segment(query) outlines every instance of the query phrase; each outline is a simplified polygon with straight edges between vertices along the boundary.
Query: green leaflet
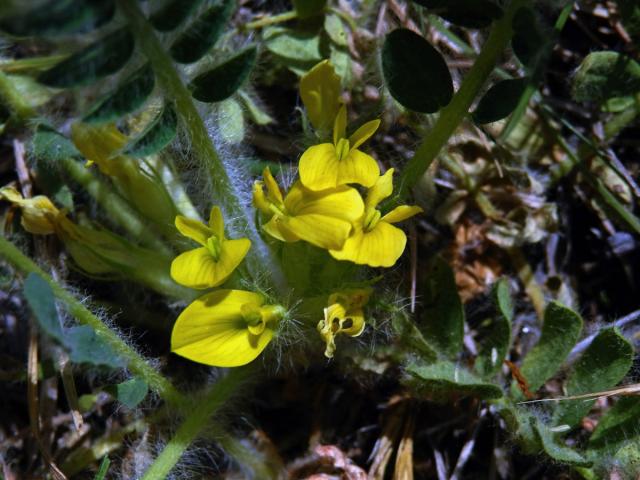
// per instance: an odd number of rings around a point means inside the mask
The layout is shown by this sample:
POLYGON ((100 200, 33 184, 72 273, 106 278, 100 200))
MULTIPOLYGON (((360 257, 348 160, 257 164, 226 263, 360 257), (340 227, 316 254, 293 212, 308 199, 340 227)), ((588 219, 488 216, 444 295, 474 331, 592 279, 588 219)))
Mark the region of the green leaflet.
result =
POLYGON ((347 38, 345 26, 341 18, 337 14, 333 13, 330 13, 325 16, 324 24, 324 28, 331 41, 337 45, 343 47, 347 47, 347 38))
POLYGON ((589 448, 599 449, 604 448, 612 448, 632 437, 640 434, 640 426, 637 419, 640 418, 640 397, 636 396, 629 396, 627 397, 622 397, 600 418, 596 428, 589 440, 589 448))
POLYGON ((70 327, 65 333, 65 345, 70 353, 70 360, 75 363, 83 363, 111 368, 122 368, 126 366, 126 362, 106 343, 99 337, 93 328, 87 325, 70 327))
POLYGON ((39 326, 45 333, 61 343, 64 338, 62 327, 56 308, 53 293, 48 283, 38 275, 30 273, 24 283, 24 288, 23 293, 28 304, 35 316, 39 326))
POLYGON ((114 121, 142 106, 153 90, 155 83, 155 75, 152 68, 149 64, 146 64, 133 72, 110 92, 96 102, 90 109, 83 119, 86 123, 102 123, 114 121))
MULTIPOLYGON (((605 390, 614 386, 624 377, 631 367, 633 359, 633 346, 613 328, 606 328, 599 333, 576 363, 565 386, 567 395, 577 395, 605 390)), ((596 400, 581 400, 561 401, 556 408, 554 419, 554 424, 567 424, 574 427, 589 411, 596 400)))
POLYGON ((257 50, 255 46, 251 46, 211 69, 199 75, 193 79, 189 86, 193 96, 197 100, 208 103, 221 101, 232 95, 244 82, 252 71, 256 61, 257 54, 257 50))
POLYGON ((178 27, 195 9, 203 0, 171 0, 167 2, 160 8, 151 14, 149 21, 156 30, 163 32, 171 31, 178 27))
POLYGON ((437 14, 446 20, 454 24, 470 28, 482 28, 488 26, 495 20, 502 16, 502 10, 495 2, 488 0, 412 0, 416 3, 426 8, 433 9, 433 13, 437 14))
POLYGON ((37 78, 39 82, 50 87, 63 88, 82 86, 91 84, 101 78, 116 72, 124 66, 131 56, 134 48, 134 40, 127 28, 122 28, 105 36, 59 63, 50 69, 43 72, 37 78))
POLYGON ((588 467, 591 463, 574 450, 557 442, 554 437, 554 433, 538 419, 532 417, 531 420, 533 430, 537 436, 545 453, 553 459, 566 464, 575 466, 588 467))
POLYGON ((502 390, 495 384, 483 382, 463 367, 447 361, 440 361, 435 363, 426 365, 422 364, 411 364, 407 366, 406 371, 410 376, 403 382, 419 393, 435 400, 444 401, 456 396, 472 396, 482 399, 496 399, 502 397, 502 390))
MULTIPOLYGON (((555 301, 549 304, 545 310, 541 336, 538 342, 526 356, 520 370, 527 381, 532 392, 536 391, 544 382, 555 374, 579 338, 583 323, 582 319, 576 312, 555 301)), ((513 386, 512 393, 515 399, 522 398, 522 394, 513 386)))
POLYGON ((429 263, 427 272, 425 274, 426 281, 422 294, 422 302, 423 308, 418 325, 424 336, 441 352, 454 359, 461 352, 464 333, 464 323, 465 319, 464 310, 457 289, 452 269, 444 259, 438 256, 433 258, 429 263))
POLYGON ((268 50, 282 59, 298 63, 311 63, 311 66, 320 61, 323 57, 320 46, 320 36, 317 31, 298 30, 277 26, 265 28, 263 34, 263 39, 268 50))
POLYGON ((170 54, 177 62, 186 64, 195 62, 205 55, 209 50, 219 39, 235 8, 235 1, 231 0, 225 0, 221 3, 210 8, 191 24, 187 28, 175 41, 170 48, 170 54))
POLYGON ((177 132, 177 115, 172 105, 166 104, 161 112, 154 118, 140 135, 126 146, 124 153, 132 157, 139 158, 155 154, 169 144, 173 139, 177 132))
POLYGON ((97 366, 104 366, 112 368, 120 368, 125 366, 124 360, 116 354, 110 346, 100 339, 94 330, 89 325, 75 326, 67 329, 63 329, 59 319, 55 305, 54 296, 50 286, 43 278, 31 272, 25 281, 23 293, 29 305, 32 310, 40 328, 68 351, 71 361, 78 363, 85 363, 97 366))
POLYGON ((412 353, 419 355, 424 362, 431 363, 436 361, 438 357, 438 352, 427 342, 422 333, 412 320, 405 313, 401 312, 392 317, 392 326, 396 334, 399 338, 400 343, 410 348, 412 353))
POLYGON ((511 340, 511 324, 513 317, 513 306, 507 280, 502 278, 494 286, 491 294, 494 304, 494 313, 492 317, 486 320, 486 324, 479 326, 480 348, 475 367, 477 371, 484 376, 489 376, 494 374, 501 368, 503 361, 507 355, 511 340))
POLYGON ((477 123, 482 124, 494 122, 503 119, 512 113, 517 106, 521 97, 524 92, 529 81, 527 77, 522 78, 503 80, 498 82, 489 89, 481 99, 478 105, 472 115, 473 120, 477 123))
POLYGON ((298 18, 303 19, 309 18, 318 15, 322 14, 326 5, 327 0, 292 0, 292 2, 298 18))
POLYGON ((110 386, 104 389, 109 393, 116 397, 119 402, 131 409, 135 408, 146 396, 148 392, 148 385, 144 380, 135 377, 119 384, 110 386))
POLYGON ((640 92, 640 64, 631 58, 614 51, 591 52, 582 62, 574 78, 572 92, 574 99, 579 102, 603 102, 610 98, 619 97, 640 92))
POLYGON ((549 33, 544 31, 534 10, 529 7, 522 7, 515 14, 512 22, 514 34, 511 41, 514 52, 520 61, 527 67, 533 69, 539 62, 541 54, 547 52, 551 37, 549 33))
MULTIPOLYGON (((54 36, 87 32, 91 31, 110 20, 113 16, 115 11, 115 0, 50 0, 45 3, 21 13, 0 19, 0 29, 12 35, 21 37, 36 36, 54 36)), ((32 2, 24 2, 26 6, 32 2)))
POLYGON ((423 113, 434 113, 449 103, 453 93, 453 85, 451 76, 447 66, 442 56, 429 42, 419 35, 407 29, 397 29, 386 36, 382 51, 382 68, 386 85, 393 97, 401 104, 408 109, 423 113))

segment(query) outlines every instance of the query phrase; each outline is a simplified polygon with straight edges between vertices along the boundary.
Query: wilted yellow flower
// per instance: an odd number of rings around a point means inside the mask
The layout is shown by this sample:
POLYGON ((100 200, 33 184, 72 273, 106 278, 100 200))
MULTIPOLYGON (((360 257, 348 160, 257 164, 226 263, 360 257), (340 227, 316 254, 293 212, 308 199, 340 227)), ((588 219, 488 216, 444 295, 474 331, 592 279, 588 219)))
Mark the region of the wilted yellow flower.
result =
POLYGON ((56 220, 61 213, 48 197, 40 195, 26 199, 13 187, 4 187, 0 189, 0 199, 4 198, 11 203, 20 207, 22 213, 21 224, 26 231, 33 234, 44 235, 55 233, 56 220))
POLYGON ((338 334, 344 334, 353 337, 357 337, 364 331, 365 325, 363 307, 367 303, 371 293, 371 289, 350 289, 338 292, 329 295, 328 305, 324 310, 324 318, 317 324, 317 329, 326 344, 325 357, 332 358, 336 349, 335 338, 338 334))
POLYGON ((276 182, 267 167, 263 173, 264 181, 258 181, 254 184, 253 195, 253 204, 271 219, 261 227, 272 237, 285 242, 292 242, 303 240, 324 249, 340 249, 353 229, 352 224, 364 213, 364 204, 358 192, 353 188, 342 186, 317 192, 307 189, 299 182, 295 183, 284 198, 276 182), (265 185, 267 190, 266 195, 264 189, 265 185))
POLYGON ((176 282, 192 288, 203 289, 218 286, 224 282, 244 259, 251 245, 250 239, 244 238, 231 240, 225 239, 223 217, 219 207, 215 206, 211 209, 208 227, 199 221, 180 216, 175 217, 175 225, 181 234, 199 243, 201 247, 182 253, 173 260, 171 267, 171 276, 176 282))
POLYGON ((342 106, 335 119, 333 134, 333 143, 325 143, 308 148, 303 154, 299 163, 300 178, 303 185, 312 190, 316 191, 351 183, 356 183, 370 188, 376 181, 380 173, 379 167, 375 159, 358 149, 364 142, 374 134, 381 122, 377 119, 366 123, 359 128, 347 139, 346 134, 346 107, 342 106))
POLYGON ((422 212, 421 207, 402 205, 397 207, 383 216, 376 207, 381 201, 390 196, 393 190, 392 177, 394 169, 389 169, 375 184, 368 192, 365 201, 365 209, 364 214, 354 226, 354 230, 341 249, 330 250, 330 255, 339 260, 346 260, 359 264, 364 264, 374 267, 388 267, 393 266, 403 252, 406 244, 406 236, 404 232, 390 224, 402 221, 422 212))
POLYGON ((141 167, 141 163, 128 156, 122 154, 122 150, 128 142, 128 138, 118 130, 116 126, 112 124, 101 126, 96 126, 80 123, 74 123, 71 128, 71 138, 74 144, 87 160, 87 167, 95 163, 103 174, 109 176, 120 189, 126 198, 141 212, 147 217, 162 226, 169 226, 175 217, 176 208, 164 185, 161 180, 141 167))
POLYGON ((285 315, 285 309, 278 305, 264 305, 264 298, 260 294, 238 290, 219 290, 202 296, 189 305, 179 316, 174 326, 171 338, 171 348, 172 352, 194 361, 212 366, 231 367, 244 365, 254 360, 264 349, 272 339, 278 323, 285 315))
POLYGON ((341 90, 340 79, 329 60, 323 60, 312 68, 307 74, 303 75, 300 81, 300 92, 301 98, 305 106, 309 120, 315 129, 328 134, 333 125, 340 106, 340 94, 341 90))

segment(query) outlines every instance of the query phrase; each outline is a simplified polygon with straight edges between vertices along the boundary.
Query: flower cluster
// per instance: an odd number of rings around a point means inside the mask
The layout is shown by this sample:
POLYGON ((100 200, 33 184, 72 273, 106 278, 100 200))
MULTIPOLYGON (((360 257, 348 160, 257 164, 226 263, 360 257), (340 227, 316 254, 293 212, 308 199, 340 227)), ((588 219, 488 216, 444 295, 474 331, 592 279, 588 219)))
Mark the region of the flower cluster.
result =
MULTIPOLYGON (((310 121, 320 138, 327 136, 332 126, 332 141, 311 146, 302 154, 299 164, 299 178, 284 195, 268 167, 253 187, 253 204, 262 216, 261 228, 268 235, 281 242, 304 241, 329 253, 334 259, 374 267, 392 267, 405 250, 406 236, 403 231, 392 225, 421 212, 420 207, 401 205, 384 214, 380 209, 381 202, 391 196, 393 189, 393 168, 382 175, 376 159, 359 149, 379 128, 380 120, 369 121, 347 137, 347 111, 340 99, 340 79, 329 62, 324 60, 301 79, 301 94, 310 121)), ((171 339, 172 351, 197 362, 219 366, 239 366, 254 360, 271 340, 286 312, 281 305, 265 305, 263 295, 241 290, 219 290, 202 296, 189 305, 177 319, 171 339)), ((171 275, 176 282, 197 289, 216 287, 225 282, 240 264, 251 246, 249 239, 226 239, 221 210, 213 206, 208 225, 178 215, 174 223, 180 233, 198 243, 199 247, 181 254, 172 262, 171 275)), ((371 289, 346 289, 331 293, 317 329, 326 344, 325 355, 332 358, 336 348, 335 337, 341 334, 353 337, 360 335, 365 327, 364 307, 371 294, 371 289)))
POLYGON ((299 164, 299 178, 284 197, 269 169, 265 169, 262 180, 255 183, 253 193, 253 203, 264 215, 263 230, 275 239, 285 242, 305 241, 326 250, 336 259, 374 267, 392 267, 406 248, 406 236, 403 231, 391 225, 422 212, 421 207, 401 205, 384 215, 378 208, 382 201, 391 196, 393 189, 392 177, 394 170, 390 168, 383 176, 375 159, 358 148, 375 133, 380 124, 379 120, 368 121, 347 138, 347 109, 340 102, 340 81, 329 61, 323 61, 312 69, 301 81, 301 96, 312 124, 320 134, 331 123, 333 127, 333 142, 311 146, 302 154, 299 164), (364 200, 357 187, 367 189, 364 200))

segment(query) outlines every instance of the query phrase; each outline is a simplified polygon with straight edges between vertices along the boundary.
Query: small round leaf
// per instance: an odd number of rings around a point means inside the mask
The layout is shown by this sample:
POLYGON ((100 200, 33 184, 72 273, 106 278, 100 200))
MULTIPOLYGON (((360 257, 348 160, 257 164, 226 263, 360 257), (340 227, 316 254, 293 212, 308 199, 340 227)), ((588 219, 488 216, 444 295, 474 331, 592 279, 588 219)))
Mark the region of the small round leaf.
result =
POLYGON ((529 81, 525 76, 525 78, 502 80, 491 87, 482 98, 472 116, 475 122, 481 124, 489 123, 497 121, 506 117, 514 111, 529 81))
POLYGON ((450 73, 442 56, 429 42, 419 35, 407 29, 397 29, 387 35, 382 52, 382 67, 386 85, 393 97, 401 104, 408 109, 423 113, 434 113, 450 102, 453 92, 453 85, 450 73))
POLYGON ((256 47, 253 46, 246 49, 210 70, 199 75, 191 82, 190 87, 193 97, 197 100, 204 102, 216 102, 224 100, 233 94, 242 84, 247 78, 254 66, 256 61, 257 53, 256 47))

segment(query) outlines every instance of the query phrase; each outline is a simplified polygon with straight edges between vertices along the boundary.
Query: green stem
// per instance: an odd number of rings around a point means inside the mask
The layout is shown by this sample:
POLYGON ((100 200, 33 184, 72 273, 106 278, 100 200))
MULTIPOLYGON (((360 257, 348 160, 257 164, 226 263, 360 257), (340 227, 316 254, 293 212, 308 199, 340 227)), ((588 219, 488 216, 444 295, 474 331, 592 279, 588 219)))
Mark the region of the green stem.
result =
POLYGON ((95 331, 116 353, 127 361, 127 367, 131 372, 144 380, 150 388, 167 402, 176 405, 184 402, 183 397, 167 379, 151 366, 134 350, 70 293, 61 286, 9 241, 5 237, 0 237, 0 256, 5 258, 10 263, 24 274, 34 273, 42 277, 50 286, 55 296, 65 304, 70 314, 81 324, 92 326, 95 331))
POLYGON ((34 57, 15 59, 0 61, 0 72, 10 73, 27 73, 35 71, 40 71, 49 68, 65 59, 70 55, 66 54, 62 54, 60 55, 53 55, 41 57, 34 57))
POLYGON ((195 401, 191 409, 171 440, 166 445, 160 454, 145 473, 141 480, 154 480, 166 478, 190 444, 209 426, 210 418, 230 399, 249 376, 251 368, 240 368, 231 370, 225 377, 220 380, 201 398, 195 401))
POLYGON ((17 91, 9 78, 4 72, 0 71, 0 98, 5 105, 10 109, 13 114, 15 119, 20 123, 24 123, 28 119, 36 116, 37 114, 35 110, 26 102, 21 94, 17 91))
POLYGON ((286 12, 280 14, 271 16, 267 16, 263 18, 246 24, 241 26, 241 30, 247 30, 263 28, 263 27, 286 22, 297 18, 297 12, 294 10, 286 12))
POLYGON ((420 179, 468 113, 470 106, 480 91, 489 76, 493 71, 499 57, 506 47, 512 36, 512 19, 517 9, 526 4, 528 0, 513 0, 504 13, 503 17, 496 21, 482 50, 451 101, 441 112, 431 132, 424 140, 415 153, 413 157, 403 169, 398 196, 400 200, 406 198, 412 188, 420 179))
POLYGON ((149 223, 144 221, 121 196, 116 193, 108 184, 97 177, 81 163, 70 157, 61 160, 62 166, 72 179, 82 186, 108 214, 110 218, 124 228, 133 238, 148 246, 153 248, 161 254, 168 257, 172 257, 173 253, 160 239, 159 235, 151 230, 149 223))
POLYGON ((557 141, 569 158, 572 165, 579 169, 584 175, 588 183, 593 187, 604 204, 615 216, 626 227, 640 234, 640 219, 631 212, 612 194, 604 183, 591 172, 580 158, 572 149, 568 144, 565 139, 558 134, 557 141))
POLYGON ((232 181, 208 134, 205 124, 194 104, 190 93, 183 83, 174 66, 173 62, 159 41, 151 27, 134 0, 119 0, 118 4, 128 20, 138 43, 156 73, 158 80, 168 99, 174 100, 177 111, 182 120, 182 124, 190 139, 190 144, 196 157, 208 171, 214 196, 220 203, 226 218, 242 219, 253 246, 246 258, 248 270, 254 274, 265 270, 269 271, 275 287, 283 295, 286 291, 284 280, 280 267, 269 253, 268 248, 255 227, 250 209, 246 209, 240 204, 239 197, 234 190, 232 181))
MULTIPOLYGON (((503 130, 499 137, 505 142, 522 117, 526 111, 531 99, 538 89, 537 87, 542 73, 542 68, 546 66, 537 62, 533 72, 530 76, 524 92, 520 99, 516 108, 512 113, 503 130)), ((559 35, 563 28, 573 9, 573 2, 570 2, 562 9, 558 17, 554 26, 554 31, 555 35, 559 35)), ((550 42, 543 47, 543 50, 550 51, 556 43, 550 42)), ((546 54, 539 54, 539 58, 547 58, 546 54)))

